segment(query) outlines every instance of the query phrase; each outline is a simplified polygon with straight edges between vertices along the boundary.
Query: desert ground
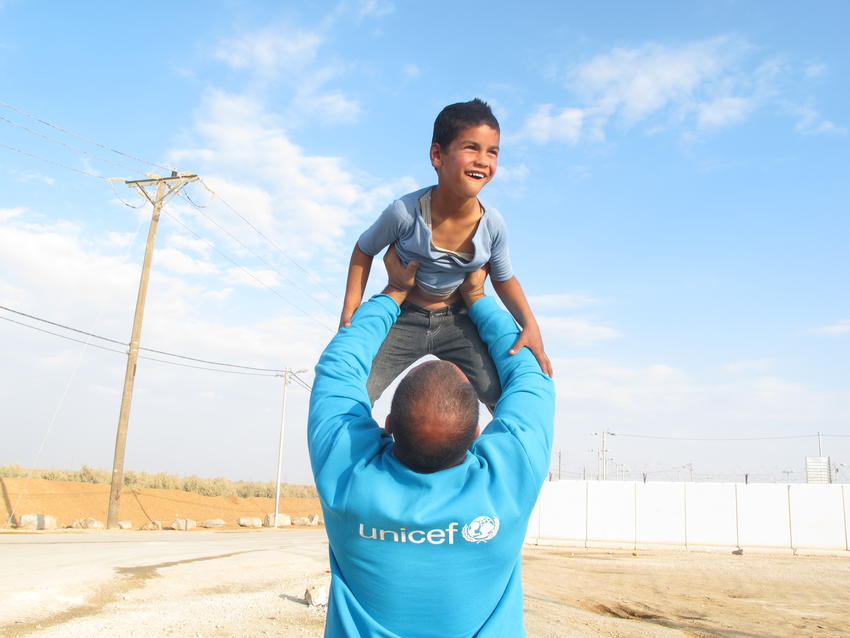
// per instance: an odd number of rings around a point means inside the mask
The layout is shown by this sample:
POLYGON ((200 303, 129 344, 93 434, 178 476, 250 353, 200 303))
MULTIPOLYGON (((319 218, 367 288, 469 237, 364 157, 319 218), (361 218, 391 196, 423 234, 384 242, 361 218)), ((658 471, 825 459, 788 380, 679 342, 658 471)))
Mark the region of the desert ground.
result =
MULTIPOLYGON (((106 633, 116 638, 140 636, 261 637, 322 636, 324 609, 306 604, 305 588, 328 582, 327 549, 323 529, 239 530, 233 527, 222 530, 195 530, 187 532, 87 531, 28 532, 7 529, 0 532, 0 562, 15 568, 0 570, 0 637, 85 638, 106 633), (75 538, 90 544, 108 540, 118 541, 93 547, 96 558, 86 570, 26 575, 24 553, 36 542, 57 547, 75 538), (137 557, 132 564, 114 553, 123 547, 156 553, 137 557)), ((850 555, 807 555, 656 550, 639 552, 528 545, 523 552, 527 634, 532 638, 579 637, 664 638, 678 636, 746 638, 784 638, 812 636, 850 636, 850 555)), ((195 495, 161 494, 149 500, 140 492, 138 500, 149 518, 168 521, 172 517, 235 519, 239 516, 261 516, 272 509, 268 499, 223 499, 218 510, 211 509, 218 503, 195 495)), ((29 487, 26 502, 6 480, 6 499, 27 503, 20 513, 52 513, 64 524, 84 516, 105 517, 105 499, 82 490, 78 484, 29 487), (103 509, 80 509, 87 498, 103 509), (74 503, 74 509, 60 510, 60 503, 74 503), (45 501, 35 495, 43 488, 45 501)), ((310 503, 289 503, 281 510, 298 515, 316 513, 318 505, 312 498, 310 503)), ((144 520, 128 510, 126 516, 137 528, 144 520)))

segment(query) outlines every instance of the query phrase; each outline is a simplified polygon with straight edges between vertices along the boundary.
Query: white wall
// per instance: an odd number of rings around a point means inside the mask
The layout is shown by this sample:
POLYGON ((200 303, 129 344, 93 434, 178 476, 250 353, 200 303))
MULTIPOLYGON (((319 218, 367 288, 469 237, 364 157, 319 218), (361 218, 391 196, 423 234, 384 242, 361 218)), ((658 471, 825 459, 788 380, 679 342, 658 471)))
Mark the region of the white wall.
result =
POLYGON ((544 484, 528 528, 528 542, 559 541, 592 545, 644 546, 651 545, 787 548, 839 550, 850 551, 848 532, 850 528, 850 485, 703 483, 682 483, 603 481, 553 481, 544 484))

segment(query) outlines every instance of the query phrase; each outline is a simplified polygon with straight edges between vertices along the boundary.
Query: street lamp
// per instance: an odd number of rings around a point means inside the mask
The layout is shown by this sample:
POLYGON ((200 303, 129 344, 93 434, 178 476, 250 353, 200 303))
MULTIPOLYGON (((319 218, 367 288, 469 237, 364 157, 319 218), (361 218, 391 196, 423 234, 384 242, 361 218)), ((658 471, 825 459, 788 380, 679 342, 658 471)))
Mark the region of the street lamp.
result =
POLYGON ((278 528, 279 509, 283 449, 285 422, 287 388, 292 377, 298 374, 307 373, 306 369, 293 370, 287 369, 282 374, 277 376, 282 376, 284 380, 283 398, 281 416, 278 454, 277 473, 274 516, 274 528, 278 528))

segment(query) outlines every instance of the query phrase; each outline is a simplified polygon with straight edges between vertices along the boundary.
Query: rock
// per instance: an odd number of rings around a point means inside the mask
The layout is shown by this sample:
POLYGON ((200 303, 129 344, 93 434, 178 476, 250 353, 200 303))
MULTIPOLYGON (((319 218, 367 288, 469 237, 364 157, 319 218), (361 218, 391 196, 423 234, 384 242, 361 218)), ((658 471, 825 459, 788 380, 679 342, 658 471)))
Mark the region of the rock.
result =
POLYGON ((75 529, 103 529, 105 528, 104 524, 100 521, 96 519, 88 517, 89 518, 84 518, 75 520, 69 527, 75 529))
POLYGON ((191 530, 197 526, 197 522, 191 519, 179 518, 174 520, 171 524, 171 529, 175 530, 186 531, 191 530))
POLYGON ((292 523, 293 525, 304 526, 309 526, 310 524, 308 517, 298 517, 294 519, 293 518, 292 523))
POLYGON ((158 530, 162 530, 163 528, 161 521, 150 521, 147 523, 142 525, 139 529, 145 531, 158 530))
MULTIPOLYGON (((291 517, 284 513, 277 513, 277 527, 291 526, 292 522, 291 517)), ((270 513, 265 516, 263 523, 263 527, 275 527, 275 514, 270 513)))
POLYGON ((208 519, 201 524, 201 527, 206 528, 213 528, 224 527, 227 523, 222 519, 208 519))
POLYGON ((737 549, 732 551, 732 554, 735 555, 743 555, 744 551, 743 548, 739 548, 737 549))
POLYGON ((21 516, 17 527, 20 529, 28 529, 49 530, 57 528, 57 521, 52 515, 42 514, 26 514, 21 516))
POLYGON ((117 524, 118 528, 123 530, 127 530, 132 529, 132 522, 130 521, 119 521, 117 524))
POLYGON ((242 517, 238 519, 237 524, 241 527, 258 528, 262 527, 263 522, 261 518, 255 517, 242 517))
POLYGON ((321 523, 321 519, 320 518, 317 514, 313 514, 308 517, 308 524, 311 526, 317 526, 321 523))
POLYGON ((305 592, 304 598, 309 606, 323 606, 328 604, 328 587, 324 584, 316 584, 308 587, 305 592))

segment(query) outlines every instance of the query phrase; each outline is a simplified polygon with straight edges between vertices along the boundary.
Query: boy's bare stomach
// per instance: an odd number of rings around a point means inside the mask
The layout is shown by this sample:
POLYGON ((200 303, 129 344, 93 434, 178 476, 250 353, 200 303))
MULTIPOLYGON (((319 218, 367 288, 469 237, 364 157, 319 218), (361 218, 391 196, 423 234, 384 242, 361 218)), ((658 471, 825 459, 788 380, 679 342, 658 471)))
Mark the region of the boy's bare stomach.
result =
POLYGON ((459 292, 455 291, 446 297, 440 297, 433 295, 427 293, 417 286, 414 286, 409 292, 406 300, 411 303, 427 310, 435 310, 461 302, 462 298, 459 292))

